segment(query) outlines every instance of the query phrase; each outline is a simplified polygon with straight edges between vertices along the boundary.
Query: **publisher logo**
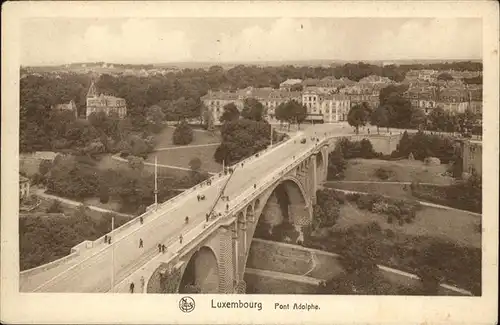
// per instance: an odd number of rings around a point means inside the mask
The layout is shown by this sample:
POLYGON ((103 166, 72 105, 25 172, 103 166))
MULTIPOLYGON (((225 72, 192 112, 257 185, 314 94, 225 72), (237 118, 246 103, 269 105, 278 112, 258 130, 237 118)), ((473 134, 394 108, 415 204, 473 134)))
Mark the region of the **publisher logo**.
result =
POLYGON ((188 313, 194 310, 195 306, 195 302, 191 297, 187 296, 182 298, 181 298, 179 302, 179 307, 182 312, 187 313, 188 313))

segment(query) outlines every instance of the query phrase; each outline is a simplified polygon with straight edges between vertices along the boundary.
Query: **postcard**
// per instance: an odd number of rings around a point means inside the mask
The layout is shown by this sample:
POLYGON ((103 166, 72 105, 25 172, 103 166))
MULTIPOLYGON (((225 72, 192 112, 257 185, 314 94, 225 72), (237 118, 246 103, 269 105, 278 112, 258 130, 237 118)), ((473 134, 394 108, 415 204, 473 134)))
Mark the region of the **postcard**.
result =
POLYGON ((395 323, 492 324, 497 320, 498 224, 498 137, 499 127, 498 4, 494 2, 357 2, 214 2, 40 2, 6 2, 2 12, 2 253, 1 320, 6 323, 160 324, 226 324, 267 323, 280 324, 395 323))

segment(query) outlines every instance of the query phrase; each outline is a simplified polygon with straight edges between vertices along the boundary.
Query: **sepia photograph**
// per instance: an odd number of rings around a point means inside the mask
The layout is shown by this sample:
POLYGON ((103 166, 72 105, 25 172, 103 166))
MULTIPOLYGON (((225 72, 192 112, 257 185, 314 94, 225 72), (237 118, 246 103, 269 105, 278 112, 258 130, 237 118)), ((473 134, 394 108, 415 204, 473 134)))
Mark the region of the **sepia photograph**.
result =
MULTIPOLYGON (((331 16, 298 15, 240 16, 123 16, 89 14, 79 17, 60 15, 26 17, 18 21, 17 79, 11 81, 17 88, 16 133, 1 138, 15 142, 17 156, 11 155, 19 183, 17 216, 3 213, 5 203, 13 205, 17 193, 2 201, 2 217, 17 225, 18 294, 108 294, 91 296, 104 303, 109 295, 131 298, 180 293, 175 313, 185 314, 199 308, 201 294, 212 295, 203 302, 205 310, 249 310, 274 312, 328 310, 325 298, 352 296, 460 297, 481 298, 489 284, 484 277, 486 213, 483 180, 498 180, 498 142, 489 156, 482 152, 485 139, 486 116, 498 117, 498 103, 485 104, 484 21, 480 16, 331 16), (488 158, 494 167, 482 168, 488 158)), ((498 134, 497 124, 490 124, 490 134, 498 134)), ((490 228, 490 237, 498 235, 498 228, 490 228)), ((488 202, 498 205, 498 195, 488 202)))

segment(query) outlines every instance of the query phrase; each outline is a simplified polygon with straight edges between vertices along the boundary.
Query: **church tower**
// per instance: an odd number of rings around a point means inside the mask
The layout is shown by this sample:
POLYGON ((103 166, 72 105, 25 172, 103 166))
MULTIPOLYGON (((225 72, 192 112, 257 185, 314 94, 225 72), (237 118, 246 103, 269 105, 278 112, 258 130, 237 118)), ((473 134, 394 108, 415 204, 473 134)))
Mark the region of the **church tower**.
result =
POLYGON ((87 94, 87 98, 93 98, 98 97, 98 95, 97 90, 93 79, 92 81, 89 90, 87 94))

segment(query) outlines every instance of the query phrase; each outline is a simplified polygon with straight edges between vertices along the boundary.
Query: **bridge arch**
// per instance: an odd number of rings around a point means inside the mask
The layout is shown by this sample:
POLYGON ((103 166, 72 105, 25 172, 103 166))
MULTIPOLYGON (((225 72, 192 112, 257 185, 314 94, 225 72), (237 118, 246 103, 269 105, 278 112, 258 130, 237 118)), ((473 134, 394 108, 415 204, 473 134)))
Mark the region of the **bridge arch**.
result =
POLYGON ((269 190, 267 197, 260 197, 264 203, 261 211, 258 216, 256 209, 257 222, 262 227, 264 223, 268 227, 270 227, 271 233, 273 228, 284 223, 295 226, 309 225, 311 217, 309 209, 309 200, 306 191, 301 183, 296 177, 288 176, 269 190))
POLYGON ((195 293, 199 292, 206 293, 219 293, 219 268, 216 253, 209 247, 203 246, 192 254, 182 274, 179 287, 179 293, 195 293))

